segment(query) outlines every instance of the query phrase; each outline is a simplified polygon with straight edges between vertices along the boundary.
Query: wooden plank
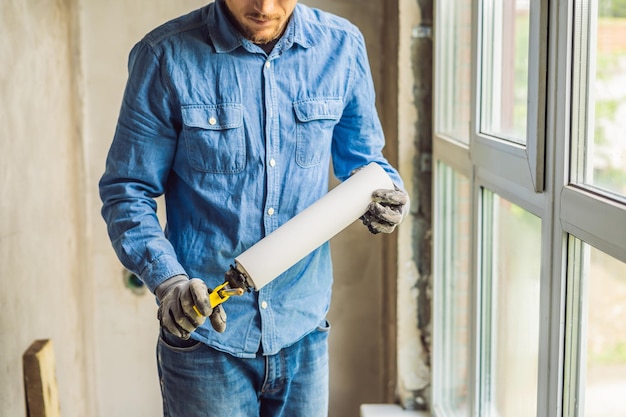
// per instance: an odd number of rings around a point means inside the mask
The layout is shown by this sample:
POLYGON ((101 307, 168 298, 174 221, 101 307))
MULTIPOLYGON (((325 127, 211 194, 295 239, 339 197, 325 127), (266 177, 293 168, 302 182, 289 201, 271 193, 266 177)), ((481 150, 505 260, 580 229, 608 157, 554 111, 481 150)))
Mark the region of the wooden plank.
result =
POLYGON ((26 399, 27 417, 60 417, 60 406, 58 398, 54 352, 52 340, 48 339, 34 341, 23 355, 23 369, 26 399))

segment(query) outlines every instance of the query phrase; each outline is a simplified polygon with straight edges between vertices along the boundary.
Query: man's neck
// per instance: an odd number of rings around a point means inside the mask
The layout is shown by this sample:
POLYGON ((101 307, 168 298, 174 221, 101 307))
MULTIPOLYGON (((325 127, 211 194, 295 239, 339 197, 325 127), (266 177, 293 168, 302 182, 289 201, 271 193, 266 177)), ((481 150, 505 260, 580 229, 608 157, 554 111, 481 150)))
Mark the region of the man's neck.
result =
POLYGON ((274 40, 264 44, 257 44, 260 48, 264 50, 265 53, 269 55, 273 49, 275 45, 278 41, 278 39, 276 39, 274 40))

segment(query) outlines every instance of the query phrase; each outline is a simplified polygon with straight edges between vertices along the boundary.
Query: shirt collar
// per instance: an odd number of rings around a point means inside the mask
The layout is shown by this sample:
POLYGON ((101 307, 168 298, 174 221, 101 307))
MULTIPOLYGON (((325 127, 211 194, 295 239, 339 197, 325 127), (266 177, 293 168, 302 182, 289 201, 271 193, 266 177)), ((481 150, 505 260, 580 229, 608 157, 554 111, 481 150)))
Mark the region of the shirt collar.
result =
MULTIPOLYGON (((231 24, 227 13, 226 6, 222 0, 217 0, 211 5, 214 7, 208 7, 206 18, 209 35, 217 53, 226 53, 234 50, 241 46, 250 51, 257 46, 248 40, 231 24)), ((315 39, 313 36, 313 29, 309 23, 305 21, 303 14, 303 5, 297 4, 285 31, 281 39, 277 42, 277 46, 284 50, 289 49, 293 44, 297 44, 305 48, 312 47, 315 43, 315 39)))

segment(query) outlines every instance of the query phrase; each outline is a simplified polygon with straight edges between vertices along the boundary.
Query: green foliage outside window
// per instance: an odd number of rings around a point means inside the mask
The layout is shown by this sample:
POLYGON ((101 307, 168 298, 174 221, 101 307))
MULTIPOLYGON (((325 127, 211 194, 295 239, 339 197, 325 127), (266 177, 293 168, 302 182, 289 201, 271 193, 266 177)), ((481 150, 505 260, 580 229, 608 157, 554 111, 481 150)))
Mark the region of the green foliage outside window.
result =
POLYGON ((599 4, 599 16, 604 17, 626 17, 626 0, 605 0, 599 4))

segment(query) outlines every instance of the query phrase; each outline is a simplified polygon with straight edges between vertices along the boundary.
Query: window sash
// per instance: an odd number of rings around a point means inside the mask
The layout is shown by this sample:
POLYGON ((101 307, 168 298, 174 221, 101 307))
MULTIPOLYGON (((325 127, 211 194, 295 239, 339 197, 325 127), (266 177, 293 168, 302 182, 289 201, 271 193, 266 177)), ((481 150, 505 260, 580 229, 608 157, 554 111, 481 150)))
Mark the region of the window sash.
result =
MULTIPOLYGON (((472 140, 470 142, 473 163, 487 170, 498 173, 532 192, 540 192, 544 190, 544 181, 546 92, 548 15, 548 3, 540 0, 530 0, 528 70, 526 136, 525 145, 512 142, 504 138, 500 138, 483 133, 478 122, 483 116, 481 112, 482 77, 483 67, 481 59, 473 59, 473 79, 475 84, 472 100, 474 104, 472 140)), ((473 33, 473 57, 480 57, 483 52, 482 40, 483 26, 483 0, 474 0, 474 22, 476 22, 473 33)))
MULTIPOLYGON (((598 83, 602 83, 602 79, 598 78, 598 69, 602 74, 605 67, 602 63, 607 57, 598 50, 603 45, 599 41, 599 31, 601 27, 598 14, 599 3, 605 5, 611 3, 605 2, 593 2, 586 0, 576 1, 573 10, 573 31, 572 100, 573 104, 572 111, 572 137, 570 181, 578 186, 624 203, 626 202, 626 196, 618 185, 621 181, 617 179, 617 184, 602 184, 602 180, 596 181, 594 172, 596 168, 595 156, 597 151, 601 155, 602 151, 619 155, 620 148, 615 149, 616 142, 612 142, 614 147, 602 149, 600 134, 603 132, 596 129, 596 124, 602 121, 602 116, 596 115, 596 105, 603 103, 603 93, 595 88, 598 83)), ((626 52, 618 50, 616 57, 626 60, 626 52)), ((622 95, 621 100, 617 99, 616 103, 617 108, 623 108, 624 104, 622 95)), ((619 165, 619 161, 604 162, 610 166, 614 164, 619 165)), ((626 175, 626 170, 622 166, 621 175, 626 175)), ((619 85, 612 85, 613 90, 617 86, 619 92, 619 85)), ((616 156, 620 161, 624 158, 616 156)))

